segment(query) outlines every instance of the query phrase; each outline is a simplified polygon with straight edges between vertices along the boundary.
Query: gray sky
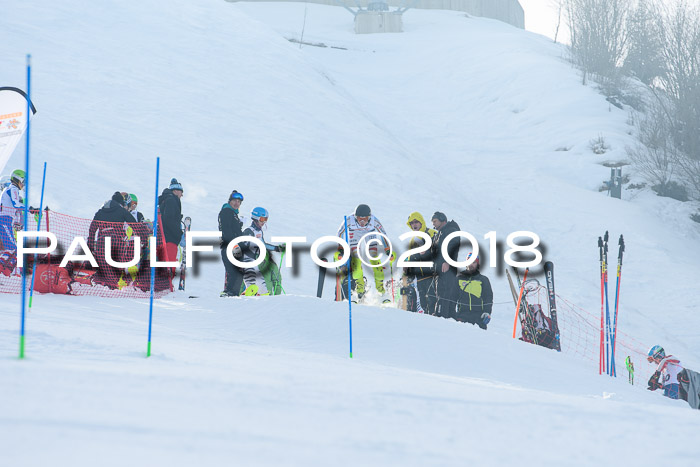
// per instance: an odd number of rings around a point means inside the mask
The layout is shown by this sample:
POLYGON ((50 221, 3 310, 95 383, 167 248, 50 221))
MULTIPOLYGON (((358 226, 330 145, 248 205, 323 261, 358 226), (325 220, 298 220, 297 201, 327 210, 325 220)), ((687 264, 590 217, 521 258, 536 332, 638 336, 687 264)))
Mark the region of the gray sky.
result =
MULTIPOLYGON (((525 26, 526 30, 534 32, 553 38, 555 32, 557 20, 557 13, 553 0, 518 0, 525 11, 525 26)), ((566 40, 568 33, 564 24, 561 25, 558 41, 566 40)))

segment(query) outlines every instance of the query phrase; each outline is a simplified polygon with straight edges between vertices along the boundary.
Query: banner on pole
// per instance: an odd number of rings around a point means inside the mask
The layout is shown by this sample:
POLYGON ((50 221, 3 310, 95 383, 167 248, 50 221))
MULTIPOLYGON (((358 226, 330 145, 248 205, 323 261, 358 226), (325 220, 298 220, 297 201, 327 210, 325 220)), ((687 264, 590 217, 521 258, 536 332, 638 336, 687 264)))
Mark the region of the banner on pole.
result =
POLYGON ((18 88, 10 87, 0 87, 0 172, 4 169, 10 157, 25 131, 27 127, 27 110, 30 106, 32 116, 37 112, 30 100, 28 107, 28 99, 26 93, 18 88))

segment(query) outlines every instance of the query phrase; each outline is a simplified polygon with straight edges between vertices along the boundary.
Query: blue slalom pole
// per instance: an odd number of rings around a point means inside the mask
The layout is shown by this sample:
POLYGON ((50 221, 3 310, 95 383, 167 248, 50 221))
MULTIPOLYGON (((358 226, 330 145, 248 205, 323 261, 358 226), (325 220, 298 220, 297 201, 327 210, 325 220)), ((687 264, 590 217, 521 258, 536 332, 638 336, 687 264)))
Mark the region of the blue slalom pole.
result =
MULTIPOLYGON (((45 181, 47 164, 45 161, 43 169, 42 185, 41 192, 41 198, 39 211, 37 223, 37 233, 41 228, 41 223, 43 211, 43 201, 44 197, 45 181)), ((29 305, 28 307, 31 312, 32 305, 34 285, 36 277, 36 267, 37 255, 35 252, 34 256, 33 267, 33 271, 30 289, 29 305)), ((38 247, 39 241, 38 236, 34 247, 38 247)))
MULTIPOLYGON (((27 112, 26 116, 27 120, 26 133, 25 168, 25 184, 24 215, 24 228, 26 229, 28 218, 29 194, 29 174, 30 146, 30 128, 31 106, 31 55, 27 54, 26 58, 27 68, 27 112)), ((23 359, 25 354, 25 318, 26 296, 26 287, 27 283, 26 276, 26 264, 22 269, 22 291, 20 341, 19 359, 23 359)))
MULTIPOLYGON (((153 312, 154 291, 155 275, 155 268, 153 264, 151 264, 150 300, 149 315, 148 341, 147 348, 147 353, 146 357, 150 357, 151 353, 152 320, 153 312)), ((160 160, 157 156, 155 189, 155 206, 154 211, 153 234, 153 238, 156 239, 154 243, 157 251, 157 240, 158 217, 158 199, 159 183, 158 185, 159 177, 159 166, 160 160)))
MULTIPOLYGON (((352 343, 352 316, 351 283, 352 279, 351 260, 351 250, 348 255, 347 265, 348 289, 349 318, 349 342, 350 358, 354 357, 353 356, 352 343)), ((347 216, 344 216, 345 232, 345 240, 349 245, 348 234, 347 216)))

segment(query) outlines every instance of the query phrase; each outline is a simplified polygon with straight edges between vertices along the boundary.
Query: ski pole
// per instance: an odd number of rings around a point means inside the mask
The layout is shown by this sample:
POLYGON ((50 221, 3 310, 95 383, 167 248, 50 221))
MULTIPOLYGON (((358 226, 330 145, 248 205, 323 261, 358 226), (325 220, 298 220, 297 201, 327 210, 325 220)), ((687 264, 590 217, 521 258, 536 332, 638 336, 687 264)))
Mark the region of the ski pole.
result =
POLYGON ((599 252, 600 270, 601 302, 601 310, 600 333, 600 341, 599 364, 599 375, 602 375, 602 372, 606 372, 606 368, 604 346, 604 283, 605 265, 603 255, 603 240, 601 236, 598 239, 599 252))
MULTIPOLYGON (((612 350, 613 362, 615 358, 616 341, 617 321, 619 306, 619 297, 621 278, 621 270, 622 264, 623 254, 625 250, 625 246, 623 236, 621 234, 618 243, 619 247, 618 258, 617 273, 616 290, 615 305, 613 326, 612 343, 612 350)), ((615 372, 615 368, 613 365, 613 375, 616 376, 615 372)))
POLYGON ((520 311, 521 303, 523 295, 525 283, 528 274, 529 268, 526 268, 521 285, 519 296, 516 308, 513 330, 513 338, 517 337, 516 336, 516 332, 518 317, 520 311))
POLYGON ((604 258, 606 267, 604 277, 605 313, 606 337, 606 358, 608 363, 607 370, 608 368, 607 375, 613 376, 612 368, 614 365, 614 361, 611 361, 611 328, 608 295, 608 273, 607 262, 608 244, 609 234, 606 230, 604 238, 604 258))
MULTIPOLYGON (((37 231, 39 231, 41 223, 43 210, 43 205, 45 182, 47 162, 44 163, 43 173, 41 194, 41 198, 38 217, 37 224, 37 231)), ((28 311, 31 311, 32 305, 34 285, 36 276, 36 271, 37 255, 35 252, 33 263, 33 271, 30 289, 29 303, 28 307, 28 311)), ((34 247, 38 247, 39 241, 38 236, 34 247)))
MULTIPOLYGON (((351 282, 352 272, 351 267, 352 267, 351 263, 352 251, 349 251, 347 262, 348 290, 349 319, 349 357, 352 358, 352 309, 351 282)), ((345 230, 345 239, 349 246, 348 233, 347 216, 344 216, 345 230)))
MULTIPOLYGON (((30 172, 29 168, 30 154, 30 138, 31 100, 31 55, 26 55, 27 73, 27 89, 26 93, 27 97, 26 149, 25 156, 25 181, 24 218, 24 228, 26 228, 28 220, 29 192, 29 180, 30 172)), ((26 265, 22 269, 22 283, 20 341, 19 359, 23 359, 25 352, 25 317, 26 295, 26 265)))
MULTIPOLYGON (((154 287, 155 279, 155 268, 153 264, 149 264, 151 270, 150 293, 149 318, 147 352, 146 357, 150 357, 151 353, 152 320, 153 314, 154 287)), ((152 241, 157 254, 157 244, 159 219, 158 218, 158 189, 160 158, 157 157, 156 169, 155 192, 154 225, 153 223, 153 238, 156 240, 152 241)))

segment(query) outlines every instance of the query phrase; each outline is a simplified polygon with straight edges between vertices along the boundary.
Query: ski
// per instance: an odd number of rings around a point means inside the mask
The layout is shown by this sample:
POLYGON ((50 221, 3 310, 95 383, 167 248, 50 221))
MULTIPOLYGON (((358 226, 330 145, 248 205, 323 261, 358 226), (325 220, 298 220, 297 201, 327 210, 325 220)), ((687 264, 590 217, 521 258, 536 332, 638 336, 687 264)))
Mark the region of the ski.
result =
MULTIPOLYGON (((178 289, 185 291, 186 269, 186 249, 187 248, 183 247, 181 253, 180 274, 179 285, 178 289)), ((182 222, 184 235, 185 234, 190 231, 191 221, 191 217, 186 217, 182 222)))
POLYGON ((560 335, 558 324, 557 316, 556 299, 554 283, 553 263, 551 261, 547 261, 544 266, 546 278, 548 296, 549 300, 550 318, 554 327, 556 350, 560 352, 561 350, 560 335))
MULTIPOLYGON (((325 268, 319 266, 319 274, 317 288, 317 296, 318 298, 322 298, 322 296, 324 284, 326 272, 325 268)), ((321 261, 326 262, 327 262, 327 258, 321 258, 321 261)))

